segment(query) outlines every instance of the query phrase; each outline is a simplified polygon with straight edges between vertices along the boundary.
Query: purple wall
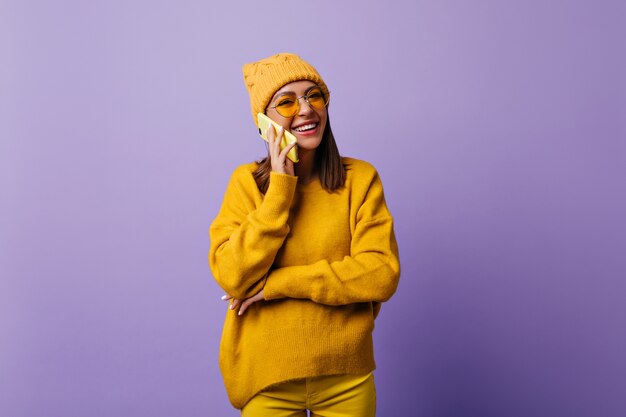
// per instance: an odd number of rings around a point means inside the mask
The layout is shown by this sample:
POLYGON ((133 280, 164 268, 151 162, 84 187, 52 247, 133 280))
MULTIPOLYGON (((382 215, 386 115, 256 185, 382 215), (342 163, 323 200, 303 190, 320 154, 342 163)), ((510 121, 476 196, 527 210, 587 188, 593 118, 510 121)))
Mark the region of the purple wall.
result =
POLYGON ((103 417, 236 416, 227 400, 216 360, 225 306, 207 267, 208 231, 233 167, 264 155, 263 142, 256 137, 241 74, 241 64, 281 51, 297 52, 317 67, 332 90, 331 121, 342 153, 371 161, 381 172, 400 243, 403 272, 397 295, 382 309, 375 335, 380 416, 434 417, 495 416, 626 416, 626 218, 626 30, 624 1, 489 1, 303 2, 115 1, 2 1, 0 11, 0 415, 10 417, 103 417))

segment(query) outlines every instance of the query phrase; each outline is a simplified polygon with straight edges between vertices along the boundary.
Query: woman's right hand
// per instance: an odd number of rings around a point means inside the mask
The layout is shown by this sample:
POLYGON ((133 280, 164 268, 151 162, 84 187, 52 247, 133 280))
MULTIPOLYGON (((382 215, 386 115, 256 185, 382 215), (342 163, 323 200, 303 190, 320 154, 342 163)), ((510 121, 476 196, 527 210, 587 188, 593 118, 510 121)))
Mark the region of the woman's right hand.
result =
POLYGON ((290 144, 281 151, 280 149, 280 145, 283 138, 284 128, 280 127, 277 133, 271 123, 267 131, 267 136, 269 144, 269 150, 271 161, 272 171, 293 176, 294 174, 294 165, 292 161, 286 157, 288 153, 296 144, 295 142, 290 144))

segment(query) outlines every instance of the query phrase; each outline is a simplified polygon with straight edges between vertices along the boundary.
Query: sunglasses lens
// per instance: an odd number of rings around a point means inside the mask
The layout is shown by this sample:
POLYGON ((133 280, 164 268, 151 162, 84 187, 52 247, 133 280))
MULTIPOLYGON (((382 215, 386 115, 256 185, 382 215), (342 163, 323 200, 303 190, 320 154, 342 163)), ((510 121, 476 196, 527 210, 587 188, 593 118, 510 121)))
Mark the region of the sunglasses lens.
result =
POLYGON ((309 104, 316 109, 321 110, 326 106, 326 101, 322 92, 321 88, 315 88, 310 90, 307 96, 309 104))
POLYGON ((298 104, 295 98, 287 97, 282 97, 276 104, 276 109, 278 113, 284 117, 292 117, 297 113, 298 109, 298 104))

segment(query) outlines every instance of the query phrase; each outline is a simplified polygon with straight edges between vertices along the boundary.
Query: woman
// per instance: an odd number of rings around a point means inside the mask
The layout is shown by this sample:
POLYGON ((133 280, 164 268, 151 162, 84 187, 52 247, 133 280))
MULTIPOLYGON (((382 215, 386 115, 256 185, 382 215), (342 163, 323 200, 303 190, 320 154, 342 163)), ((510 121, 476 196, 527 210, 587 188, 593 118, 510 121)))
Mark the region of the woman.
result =
POLYGON ((367 162, 340 157, 330 126, 327 109, 329 92, 319 73, 308 63, 296 55, 282 53, 244 66, 243 71, 255 123, 259 112, 264 113, 281 126, 278 130, 268 129, 268 156, 261 161, 240 166, 232 175, 219 213, 211 225, 209 263, 214 277, 227 294, 222 298, 230 301, 230 310, 226 316, 220 349, 220 367, 231 403, 246 416, 306 416, 307 409, 315 416, 375 416, 374 362, 372 333, 381 302, 388 300, 396 290, 400 268, 392 218, 385 204, 382 185, 375 169, 367 162), (298 164, 286 157, 293 144, 281 150, 280 143, 285 130, 297 137, 298 164))

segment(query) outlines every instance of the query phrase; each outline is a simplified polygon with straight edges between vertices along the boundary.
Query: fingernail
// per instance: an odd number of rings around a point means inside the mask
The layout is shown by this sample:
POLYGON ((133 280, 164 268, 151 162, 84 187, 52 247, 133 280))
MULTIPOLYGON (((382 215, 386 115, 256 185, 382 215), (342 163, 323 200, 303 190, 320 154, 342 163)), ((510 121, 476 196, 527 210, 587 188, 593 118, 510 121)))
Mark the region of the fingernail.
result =
POLYGON ((230 310, 233 310, 234 306, 232 303, 229 307, 230 310))
POLYGON ((227 295, 223 295, 221 298, 221 300, 225 300, 229 298, 227 295))

